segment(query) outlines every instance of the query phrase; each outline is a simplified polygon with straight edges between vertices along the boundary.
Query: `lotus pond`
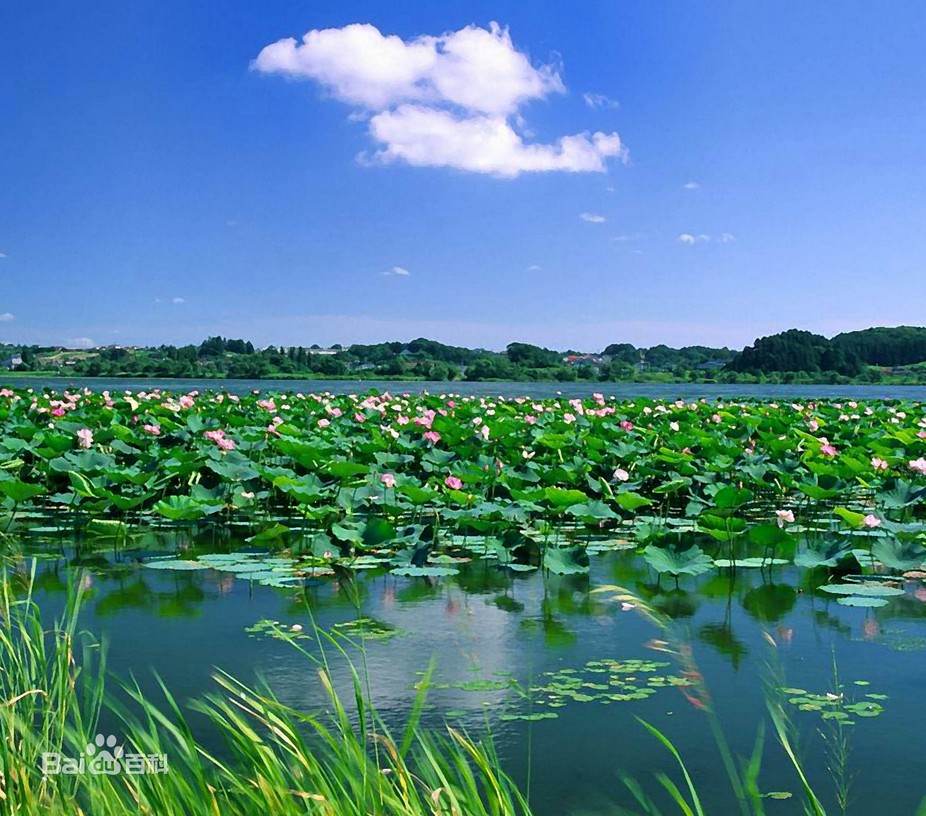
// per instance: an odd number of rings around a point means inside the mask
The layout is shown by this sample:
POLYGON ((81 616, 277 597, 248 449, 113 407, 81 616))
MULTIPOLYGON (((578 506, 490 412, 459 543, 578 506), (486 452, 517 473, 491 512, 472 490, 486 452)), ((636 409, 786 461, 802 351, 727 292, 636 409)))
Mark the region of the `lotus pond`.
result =
MULTIPOLYGON (((737 812, 716 731, 734 757, 751 757, 770 697, 785 711, 805 770, 828 812, 839 812, 848 785, 850 813, 914 813, 925 792, 917 781, 926 653, 926 408, 914 402, 631 401, 382 395, 44 392, 4 389, 0 391, 0 527, 14 577, 36 568, 39 603, 54 611, 77 572, 89 591, 87 626, 110 640, 110 669, 157 695, 155 671, 181 700, 208 690, 216 666, 244 679, 262 676, 288 704, 308 711, 325 703, 299 650, 316 651, 313 624, 326 630, 360 666, 379 709, 399 722, 412 708, 416 687, 428 686, 426 720, 492 732, 502 759, 540 814, 607 813, 636 802, 620 775, 628 774, 660 802, 655 772, 678 774, 674 759, 637 718, 667 733, 686 761, 708 813, 737 812)), ((759 782, 770 813, 804 813, 804 799, 794 768, 768 727, 759 782)), ((349 688, 347 666, 334 666, 335 683, 349 688)))

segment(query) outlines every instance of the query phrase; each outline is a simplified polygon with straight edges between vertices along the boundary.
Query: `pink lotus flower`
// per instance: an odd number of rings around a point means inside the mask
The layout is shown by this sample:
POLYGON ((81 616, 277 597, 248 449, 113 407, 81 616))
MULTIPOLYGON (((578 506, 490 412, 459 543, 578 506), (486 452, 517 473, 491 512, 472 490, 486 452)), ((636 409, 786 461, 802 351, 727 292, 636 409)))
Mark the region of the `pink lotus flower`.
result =
POLYGON ((179 404, 181 408, 189 408, 193 407, 194 403, 194 399, 189 395, 182 395, 179 399, 179 404))
POLYGON ((920 457, 919 459, 915 460, 909 462, 909 467, 913 470, 918 472, 926 476, 926 459, 920 457))
POLYGON ((323 419, 318 420, 317 425, 320 428, 325 428, 331 425, 330 421, 326 418, 321 418, 323 419))
POLYGON ((888 470, 889 466, 888 462, 884 460, 874 456, 871 460, 871 465, 874 470, 888 470))
POLYGON ((449 476, 445 478, 444 483, 448 488, 455 490, 460 490, 463 486, 463 482, 458 478, 453 476, 449 476))
POLYGON ((882 521, 873 514, 867 514, 864 519, 864 526, 871 529, 878 527, 882 524, 882 521))
POLYGON ((633 429, 634 427, 633 423, 627 420, 622 420, 620 423, 620 427, 624 430, 628 431, 633 429))
POLYGON ((534 425, 537 421, 536 417, 532 415, 525 415, 524 419, 526 423, 530 425, 534 425))
POLYGON ((837 456, 837 450, 832 444, 826 443, 821 445, 820 450, 822 454, 826 456, 833 457, 837 456))
POLYGON ((795 518, 792 510, 777 510, 776 512, 778 527, 784 527, 785 523, 795 523, 795 518))
POLYGON ((628 481, 630 477, 628 472, 622 468, 618 468, 614 471, 612 479, 617 481, 624 482, 628 481))
POLYGON ((429 431, 423 434, 423 438, 429 442, 435 444, 440 441, 441 437, 440 434, 434 431, 429 431))
POLYGON ((386 473, 381 476, 381 481, 385 488, 389 489, 394 487, 396 480, 393 474, 386 473))
POLYGON ((234 450, 236 446, 233 440, 225 436, 225 431, 221 429, 204 432, 204 437, 214 442, 220 449, 225 451, 234 450))
POLYGON ((93 443, 93 435, 91 431, 85 427, 76 432, 79 446, 84 449, 89 449, 93 443))
POLYGON ((142 429, 147 433, 153 436, 159 436, 161 432, 160 426, 156 424, 145 424, 142 429))

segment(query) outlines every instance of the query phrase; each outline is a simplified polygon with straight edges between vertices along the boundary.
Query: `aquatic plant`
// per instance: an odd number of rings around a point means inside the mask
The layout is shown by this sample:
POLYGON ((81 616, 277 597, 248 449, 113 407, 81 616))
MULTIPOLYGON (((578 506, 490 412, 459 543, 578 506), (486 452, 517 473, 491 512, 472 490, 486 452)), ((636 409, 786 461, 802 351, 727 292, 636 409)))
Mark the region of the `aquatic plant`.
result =
POLYGON ((926 412, 920 403, 819 401, 809 403, 620 401, 604 398, 539 400, 418 395, 253 394, 140 392, 119 394, 5 389, 0 397, 0 527, 11 530, 54 529, 83 537, 106 537, 128 547, 145 529, 189 529, 233 523, 246 526, 252 544, 303 559, 296 570, 273 569, 284 582, 312 566, 356 568, 379 564, 409 575, 448 576, 455 565, 434 560, 438 554, 489 556, 510 570, 539 567, 563 574, 588 571, 587 554, 609 540, 646 546, 654 569, 681 577, 707 568, 696 547, 719 569, 770 568, 792 560, 807 567, 832 566, 852 554, 894 571, 914 570, 926 561, 926 478, 918 464, 926 453, 926 412))
POLYGON ((394 735, 372 707, 357 673, 353 672, 353 712, 337 696, 324 661, 317 669, 317 680, 325 692, 327 710, 306 713, 283 704, 266 687, 252 688, 219 671, 215 678, 218 690, 193 703, 223 747, 218 752, 207 750, 197 738, 182 706, 162 684, 163 700, 157 704, 135 684, 123 684, 125 694, 117 694, 105 672, 105 649, 78 627, 82 593, 78 585, 72 586, 65 614, 49 628, 32 595, 33 577, 3 575, 0 581, 0 777, 0 801, 3 812, 22 814, 77 813, 115 815, 130 812, 162 816, 223 813, 360 814, 374 813, 423 816, 442 814, 530 814, 530 805, 502 771, 490 742, 474 740, 453 727, 439 734, 419 727, 425 693, 419 693, 403 732, 394 735), (111 747, 113 756, 165 756, 165 773, 42 773, 42 755, 48 751, 67 758, 88 758, 98 745, 111 747), (107 729, 115 724, 119 740, 97 738, 105 718, 107 729))

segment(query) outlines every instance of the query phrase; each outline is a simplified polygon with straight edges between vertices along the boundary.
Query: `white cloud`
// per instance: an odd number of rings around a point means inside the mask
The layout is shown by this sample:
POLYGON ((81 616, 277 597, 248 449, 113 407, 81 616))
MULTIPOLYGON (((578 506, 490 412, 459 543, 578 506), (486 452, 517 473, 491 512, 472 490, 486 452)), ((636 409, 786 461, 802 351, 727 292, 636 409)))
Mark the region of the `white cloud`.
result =
POLYGON ((713 241, 721 243, 730 243, 735 241, 735 236, 728 232, 724 232, 716 237, 702 233, 697 235, 686 233, 679 235, 677 240, 682 243, 689 245, 697 243, 705 243, 713 241))
POLYGON ((531 272, 532 271, 540 271, 542 270, 542 266, 535 264, 534 264, 527 267, 527 271, 531 272))
POLYGON ((68 347, 86 349, 95 347, 97 344, 91 338, 85 337, 78 337, 74 338, 70 338, 67 342, 68 347))
POLYGON ((16 319, 13 314, 9 312, 0 313, 0 322, 11 322, 16 319))
POLYGON ((176 304, 181 304, 185 303, 185 298, 181 297, 174 297, 171 299, 171 303, 176 304))
POLYGON ((395 266, 382 274, 389 276, 410 276, 412 272, 400 266, 395 266))
POLYGON ((579 217, 583 220, 590 223, 604 223, 607 219, 603 216, 598 214, 582 212, 579 217))
POLYGON ((593 109, 618 109, 620 105, 619 101, 614 100, 603 94, 599 93, 585 92, 583 95, 583 99, 586 105, 593 109))
POLYGON ((608 135, 601 133, 561 137, 555 144, 527 144, 504 117, 465 116, 461 118, 449 111, 413 105, 403 105, 398 108, 377 114, 370 120, 369 128, 372 136, 386 146, 375 154, 376 159, 385 162, 400 160, 415 166, 439 166, 512 178, 523 172, 541 172, 559 170, 575 172, 604 171, 604 157, 621 155, 621 144, 617 134, 608 135))
POLYGON ((0 259, 4 259, 8 256, 5 253, 1 252, 0 253, 0 259))
POLYGON ((700 188, 700 184, 693 181, 689 181, 683 185, 683 188, 687 190, 695 190, 700 188))
POLYGON ((384 36, 373 24, 352 24, 341 29, 310 30, 298 45, 294 38, 283 39, 264 48, 252 64, 258 71, 312 79, 327 87, 336 98, 372 110, 381 110, 401 102, 444 102, 484 114, 508 116, 525 100, 543 98, 553 92, 564 92, 564 86, 555 68, 550 65, 532 66, 526 55, 514 49, 508 31, 493 23, 488 30, 472 26, 437 37, 424 35, 407 42, 395 35, 384 36))
POLYGON ((369 114, 368 131, 379 147, 373 158, 381 162, 401 161, 416 166, 448 167, 510 178, 524 172, 604 172, 607 158, 626 158, 618 133, 584 133, 562 137, 552 143, 528 143, 520 109, 524 103, 566 91, 556 67, 548 64, 535 65, 513 45, 508 31, 493 23, 487 29, 471 26, 436 37, 424 35, 405 42, 396 35, 385 36, 371 24, 353 24, 340 29, 311 30, 298 42, 291 37, 266 46, 252 63, 254 70, 317 81, 336 98, 361 109, 360 120, 369 114))

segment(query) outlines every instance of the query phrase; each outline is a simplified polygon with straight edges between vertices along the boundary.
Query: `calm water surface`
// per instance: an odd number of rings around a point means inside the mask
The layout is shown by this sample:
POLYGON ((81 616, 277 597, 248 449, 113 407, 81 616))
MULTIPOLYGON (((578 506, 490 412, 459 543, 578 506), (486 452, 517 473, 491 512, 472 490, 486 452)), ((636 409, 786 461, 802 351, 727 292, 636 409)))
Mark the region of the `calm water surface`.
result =
MULTIPOLYGON (((672 737, 697 780, 709 814, 736 812, 705 716, 676 688, 664 688, 645 700, 571 702, 555 710, 557 718, 531 722, 501 719, 501 714, 529 711, 512 690, 485 690, 479 681, 538 685, 546 672, 582 670, 591 660, 670 659, 646 646, 662 633, 638 614, 591 592, 598 585, 619 583, 645 598, 673 619, 706 680, 728 739, 738 754, 749 755, 764 714, 763 684, 775 666, 788 684, 822 694, 833 688, 834 661, 849 695, 861 699, 865 693, 886 693, 885 712, 846 729, 851 739, 854 814, 912 814, 924 792, 921 752, 926 716, 921 703, 926 679, 926 596, 918 581, 880 610, 849 608, 814 590, 810 572, 792 566, 722 572, 659 582, 641 558, 630 551, 593 556, 590 576, 507 574, 484 562, 466 563, 456 577, 431 579, 360 573, 356 594, 332 578, 320 579, 304 591, 254 586, 220 571, 170 572, 140 567, 137 553, 98 560, 84 623, 109 642, 110 669, 121 675, 134 674, 157 699, 152 673, 157 671, 181 700, 214 688, 210 676, 218 666, 248 683, 262 676, 285 702, 310 711, 323 705, 314 666, 285 641, 247 634, 246 628, 265 618, 309 628, 313 619, 326 628, 366 615, 399 631, 391 640, 366 640, 366 664, 376 704, 389 722, 400 724, 409 711, 421 673, 434 661, 437 682, 474 684, 476 691, 455 687, 433 690, 427 724, 438 727, 446 718, 475 732, 491 727, 506 767, 529 789, 538 814, 613 813, 612 803, 631 804, 619 775, 637 776, 655 795, 654 770, 674 771, 670 757, 634 719, 641 716, 672 737), (771 634, 780 645, 771 649, 763 633, 771 634)), ((761 782, 764 791, 794 791, 793 800, 768 802, 768 814, 801 814, 797 783, 780 749, 768 738, 761 782)), ((819 714, 794 711, 811 775, 830 807, 834 804, 826 770, 819 714)), ((44 609, 60 608, 73 551, 39 563, 44 609)), ((336 684, 348 691, 347 666, 335 662, 336 684)), ((675 663, 659 674, 679 673, 675 663)))
POLYGON ((619 398, 691 399, 708 398, 802 399, 844 398, 849 399, 893 399, 926 400, 926 386, 848 385, 731 385, 696 383, 668 384, 637 383, 518 383, 365 381, 325 380, 235 380, 104 378, 28 377, 0 373, 0 385, 62 390, 71 387, 87 388, 93 391, 146 390, 157 388, 179 391, 203 390, 221 390, 241 394, 256 390, 348 393, 363 393, 373 389, 395 393, 451 393, 465 395, 545 398, 561 395, 568 397, 588 397, 595 392, 619 398))

